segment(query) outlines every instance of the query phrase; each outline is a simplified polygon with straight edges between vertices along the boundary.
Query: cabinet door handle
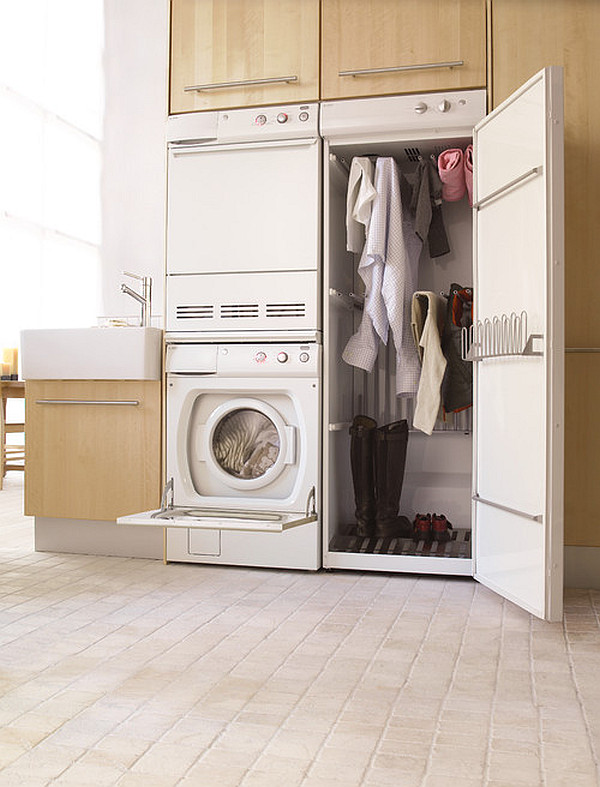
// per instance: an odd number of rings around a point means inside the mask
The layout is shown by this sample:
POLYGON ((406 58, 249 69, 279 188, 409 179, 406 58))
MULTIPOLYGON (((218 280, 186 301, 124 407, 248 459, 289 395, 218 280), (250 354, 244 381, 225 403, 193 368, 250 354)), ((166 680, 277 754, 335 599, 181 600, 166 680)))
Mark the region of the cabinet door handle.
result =
POLYGON ((76 400, 54 399, 42 399, 36 400, 36 404, 47 405, 106 405, 129 406, 137 406, 140 404, 138 400, 76 400))
POLYGON ((187 86, 183 88, 183 92, 197 92, 209 90, 215 90, 239 87, 280 83, 289 83, 298 81, 298 75, 288 76, 242 80, 203 84, 199 85, 187 86))
POLYGON ((351 76, 353 77, 367 75, 371 75, 409 71, 459 67, 464 65, 464 61, 460 61, 449 61, 433 63, 420 64, 381 68, 373 68, 367 69, 342 71, 338 72, 339 77, 351 76))

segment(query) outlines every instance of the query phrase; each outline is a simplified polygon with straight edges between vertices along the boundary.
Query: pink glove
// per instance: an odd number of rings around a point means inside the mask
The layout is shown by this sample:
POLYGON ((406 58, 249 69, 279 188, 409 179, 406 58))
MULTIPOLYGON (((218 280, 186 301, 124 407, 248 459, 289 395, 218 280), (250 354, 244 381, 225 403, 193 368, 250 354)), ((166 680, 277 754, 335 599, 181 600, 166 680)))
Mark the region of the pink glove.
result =
POLYGON ((464 170, 465 180, 469 203, 472 208, 473 204, 473 145, 468 145, 464 154, 464 170))
POLYGON ((442 182, 442 195, 443 199, 450 202, 459 200, 464 196, 466 188, 465 181, 465 175, 462 150, 458 149, 447 149, 438 156, 438 169, 440 178, 442 182))

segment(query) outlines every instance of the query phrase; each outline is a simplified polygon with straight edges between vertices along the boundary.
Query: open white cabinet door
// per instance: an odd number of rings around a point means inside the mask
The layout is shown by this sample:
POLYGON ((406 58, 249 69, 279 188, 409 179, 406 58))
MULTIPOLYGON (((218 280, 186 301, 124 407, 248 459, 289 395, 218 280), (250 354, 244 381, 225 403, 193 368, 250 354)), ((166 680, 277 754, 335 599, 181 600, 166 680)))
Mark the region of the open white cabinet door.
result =
POLYGON ((563 384, 564 373, 563 138, 563 69, 551 66, 538 73, 476 126, 474 134, 475 284, 476 311, 470 356, 475 359, 474 493, 473 500, 475 579, 537 616, 554 622, 562 618, 563 588, 563 384))

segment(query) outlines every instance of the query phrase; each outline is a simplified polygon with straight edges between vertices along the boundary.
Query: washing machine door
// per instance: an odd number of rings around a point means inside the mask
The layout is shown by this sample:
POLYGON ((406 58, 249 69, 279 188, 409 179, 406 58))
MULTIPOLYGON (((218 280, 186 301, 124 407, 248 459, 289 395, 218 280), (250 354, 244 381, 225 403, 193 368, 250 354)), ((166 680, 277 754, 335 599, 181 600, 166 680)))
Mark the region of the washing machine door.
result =
POLYGON ((254 490, 269 486, 281 475, 287 466, 294 463, 296 450, 294 426, 286 425, 278 411, 265 402, 252 398, 235 398, 217 406, 203 424, 198 425, 196 443, 192 449, 197 452, 196 458, 205 465, 207 471, 224 487, 233 490, 254 490))

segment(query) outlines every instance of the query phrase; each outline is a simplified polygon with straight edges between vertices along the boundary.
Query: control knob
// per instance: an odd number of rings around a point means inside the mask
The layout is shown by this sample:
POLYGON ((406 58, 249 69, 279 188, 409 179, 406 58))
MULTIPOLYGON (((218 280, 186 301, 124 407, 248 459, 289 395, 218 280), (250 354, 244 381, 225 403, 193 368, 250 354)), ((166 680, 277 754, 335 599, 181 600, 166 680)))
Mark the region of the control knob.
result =
POLYGON ((260 114, 256 116, 255 120, 255 124, 260 126, 264 125, 267 121, 267 117, 264 114, 260 114))
POLYGON ((449 111, 451 107, 450 103, 447 99, 443 99, 438 105, 438 109, 441 113, 445 113, 449 111))
POLYGON ((278 353, 277 358, 278 362, 282 363, 286 363, 289 357, 287 353, 282 351, 278 353))
POLYGON ((305 352, 301 352, 299 356, 299 358, 300 362, 304 363, 308 362, 310 358, 309 353, 305 352))
POLYGON ((424 102, 420 102, 414 107, 414 111, 418 114, 424 114, 428 109, 428 105, 424 102))
POLYGON ((288 115, 286 113, 282 112, 277 115, 277 122, 281 124, 286 123, 288 119, 288 115))
POLYGON ((265 352, 261 351, 260 351, 255 354, 254 359, 257 363, 262 363, 266 360, 267 356, 265 352))

